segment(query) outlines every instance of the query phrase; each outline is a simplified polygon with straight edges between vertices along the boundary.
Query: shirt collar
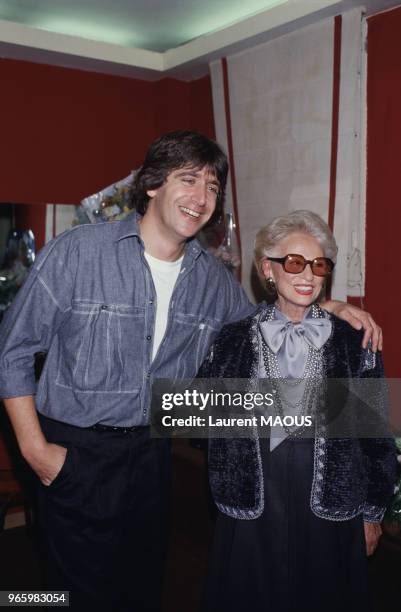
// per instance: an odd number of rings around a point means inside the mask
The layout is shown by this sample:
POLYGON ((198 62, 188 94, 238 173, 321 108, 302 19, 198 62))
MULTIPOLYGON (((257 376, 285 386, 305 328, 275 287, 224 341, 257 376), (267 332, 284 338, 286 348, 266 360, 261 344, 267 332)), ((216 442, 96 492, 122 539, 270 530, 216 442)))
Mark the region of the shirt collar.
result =
POLYGON ((140 240, 140 235, 138 221, 140 217, 139 213, 133 211, 120 221, 115 222, 115 242, 118 242, 123 239, 128 237, 137 236, 140 240))
MULTIPOLYGON (((117 242, 128 237, 137 237, 143 245, 140 234, 139 225, 140 214, 135 211, 133 211, 120 221, 116 222, 116 233, 115 242, 117 242)), ((185 254, 197 259, 202 252, 206 253, 207 251, 196 238, 190 238, 187 243, 185 250, 185 254)))

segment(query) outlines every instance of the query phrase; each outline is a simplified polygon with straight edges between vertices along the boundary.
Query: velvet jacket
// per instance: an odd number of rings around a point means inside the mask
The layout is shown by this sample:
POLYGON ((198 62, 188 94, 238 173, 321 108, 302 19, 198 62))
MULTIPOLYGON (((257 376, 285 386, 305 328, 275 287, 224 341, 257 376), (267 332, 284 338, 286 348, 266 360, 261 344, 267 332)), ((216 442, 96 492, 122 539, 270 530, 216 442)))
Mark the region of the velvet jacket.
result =
MULTIPOLYGON (((314 471, 311 498, 311 510, 319 517, 330 520, 346 520, 362 513, 365 521, 376 522, 381 520, 393 491, 396 478, 396 456, 394 442, 391 438, 335 439, 323 436, 317 429, 314 446, 314 471)), ((234 518, 255 519, 264 512, 264 492, 262 466, 259 441, 256 432, 253 437, 237 439, 210 439, 209 444, 209 475, 212 494, 219 509, 224 513, 234 518)), ((198 374, 198 378, 257 378, 260 336, 257 332, 259 321, 266 316, 268 307, 262 305, 256 314, 224 327, 211 349, 198 374)), ((329 314, 332 325, 332 334, 322 349, 323 369, 325 379, 364 378, 379 378, 384 375, 381 356, 362 349, 362 332, 353 329, 350 325, 334 316, 329 314)), ((373 401, 385 404, 385 395, 381 391, 373 401)), ((328 316, 317 306, 317 316, 328 316)))

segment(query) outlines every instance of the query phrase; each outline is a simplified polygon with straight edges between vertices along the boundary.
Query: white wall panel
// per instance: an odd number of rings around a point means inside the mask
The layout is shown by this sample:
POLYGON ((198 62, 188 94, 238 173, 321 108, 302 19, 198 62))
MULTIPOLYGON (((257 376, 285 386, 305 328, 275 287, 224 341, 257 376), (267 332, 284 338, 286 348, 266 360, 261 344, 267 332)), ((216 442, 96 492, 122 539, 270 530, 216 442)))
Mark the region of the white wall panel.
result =
POLYGON ((327 217, 330 158, 333 27, 332 19, 292 33, 229 59, 228 63, 233 140, 238 194, 239 220, 243 242, 243 284, 251 296, 251 277, 253 241, 256 231, 276 215, 298 208, 310 208, 327 217))

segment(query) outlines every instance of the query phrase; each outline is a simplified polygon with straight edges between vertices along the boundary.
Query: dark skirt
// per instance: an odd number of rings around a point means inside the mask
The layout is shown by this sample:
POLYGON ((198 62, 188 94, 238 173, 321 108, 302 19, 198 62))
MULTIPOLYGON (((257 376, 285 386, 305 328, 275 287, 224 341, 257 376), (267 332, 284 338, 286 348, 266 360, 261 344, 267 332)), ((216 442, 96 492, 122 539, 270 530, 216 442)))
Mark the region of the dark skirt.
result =
POLYGON ((369 610, 367 580, 367 564, 362 516, 345 521, 331 521, 315 517, 310 508, 310 503, 313 469, 313 440, 287 440, 270 453, 267 440, 261 440, 265 494, 265 508, 262 516, 254 520, 233 519, 219 512, 208 574, 202 602, 202 612, 300 612, 304 610, 310 612, 353 612, 369 610))

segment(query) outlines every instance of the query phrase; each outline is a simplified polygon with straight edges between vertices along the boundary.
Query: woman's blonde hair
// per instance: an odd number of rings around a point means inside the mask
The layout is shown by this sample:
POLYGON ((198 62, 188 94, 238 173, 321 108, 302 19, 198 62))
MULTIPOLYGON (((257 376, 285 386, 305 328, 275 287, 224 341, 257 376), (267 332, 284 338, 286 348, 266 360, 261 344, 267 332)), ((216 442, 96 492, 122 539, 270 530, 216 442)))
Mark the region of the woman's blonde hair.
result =
POLYGON ((338 248, 332 232, 326 222, 318 215, 308 210, 298 210, 275 218, 267 225, 259 230, 256 236, 254 252, 254 260, 258 275, 261 280, 265 280, 262 268, 263 262, 267 256, 274 256, 273 250, 281 240, 293 233, 302 233, 313 236, 319 243, 324 253, 324 256, 330 258, 334 263, 336 260, 338 248))

